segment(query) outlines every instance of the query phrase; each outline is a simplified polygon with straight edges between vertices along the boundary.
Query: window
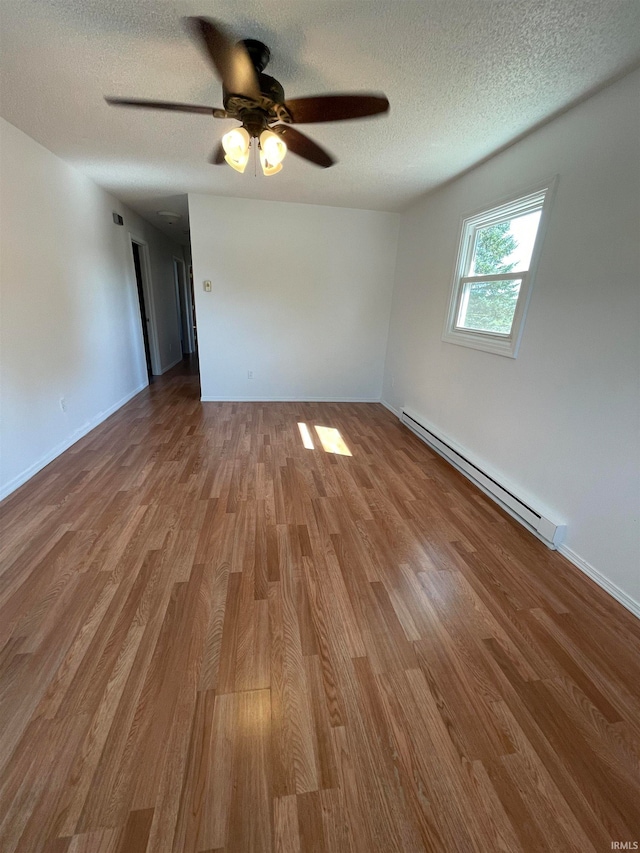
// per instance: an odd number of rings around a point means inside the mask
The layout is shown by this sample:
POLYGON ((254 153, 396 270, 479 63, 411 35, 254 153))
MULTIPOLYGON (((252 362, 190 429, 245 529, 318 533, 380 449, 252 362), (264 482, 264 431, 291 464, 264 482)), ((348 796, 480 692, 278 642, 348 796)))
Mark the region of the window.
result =
POLYGON ((445 341, 516 358, 545 224, 555 180, 544 187, 514 200, 464 219, 462 225, 458 257, 443 337, 445 341))

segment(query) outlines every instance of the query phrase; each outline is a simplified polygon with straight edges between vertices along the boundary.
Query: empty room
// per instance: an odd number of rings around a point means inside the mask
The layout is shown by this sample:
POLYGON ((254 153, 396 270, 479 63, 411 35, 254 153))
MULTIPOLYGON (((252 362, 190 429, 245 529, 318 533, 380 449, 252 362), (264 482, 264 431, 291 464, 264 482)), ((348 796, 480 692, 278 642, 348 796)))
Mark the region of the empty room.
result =
POLYGON ((0 0, 0 852, 9 853, 589 853, 640 849, 640 3, 636 0, 250 0, 240 5, 227 0, 0 0))

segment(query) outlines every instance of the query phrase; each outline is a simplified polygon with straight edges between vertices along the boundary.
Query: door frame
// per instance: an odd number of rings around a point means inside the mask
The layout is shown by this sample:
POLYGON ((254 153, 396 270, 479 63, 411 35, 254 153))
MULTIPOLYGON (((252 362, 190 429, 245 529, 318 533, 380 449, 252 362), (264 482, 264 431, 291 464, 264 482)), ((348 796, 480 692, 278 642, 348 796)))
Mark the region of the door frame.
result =
POLYGON ((178 315, 181 322, 181 335, 183 338, 184 354, 192 354, 195 350, 195 346, 193 328, 193 309, 190 290, 188 286, 185 259, 177 255, 173 255, 174 269, 174 277, 175 281, 178 315), (178 271, 177 266, 179 266, 181 273, 181 280, 178 271), (181 307, 184 305, 184 313, 181 307))
MULTIPOLYGON (((161 375, 161 365, 153 290, 149 249, 148 243, 134 232, 129 231, 129 245, 134 242, 139 248, 140 262, 142 277, 142 286, 148 320, 147 327, 150 350, 152 375, 161 375)), ((132 248, 131 251, 131 266, 135 282, 135 265, 132 248)), ((142 326, 140 329, 141 343, 144 347, 142 326)), ((139 311, 140 322, 142 325, 142 317, 139 311)))

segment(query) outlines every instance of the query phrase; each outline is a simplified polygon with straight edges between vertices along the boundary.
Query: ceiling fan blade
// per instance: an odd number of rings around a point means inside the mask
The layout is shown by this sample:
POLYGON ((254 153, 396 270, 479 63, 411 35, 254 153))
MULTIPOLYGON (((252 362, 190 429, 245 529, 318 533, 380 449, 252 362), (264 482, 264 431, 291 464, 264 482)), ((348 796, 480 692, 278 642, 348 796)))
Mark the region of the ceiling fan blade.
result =
POLYGON ((209 158, 209 162, 214 165, 219 165, 225 162, 225 151, 221 141, 219 142, 209 158))
POLYGON ((237 43, 219 23, 200 17, 186 18, 188 27, 204 47, 211 62, 221 80, 226 91, 233 95, 243 96, 258 99, 260 95, 257 75, 246 48, 241 43, 237 43))
POLYGON ((384 95, 362 94, 341 94, 337 95, 323 95, 287 100, 285 106, 291 115, 294 123, 310 123, 336 121, 361 118, 387 112, 389 108, 389 101, 384 95))
POLYGON ((286 143, 288 149, 299 156, 310 161, 323 168, 327 168, 333 165, 336 161, 329 153, 304 134, 289 125, 283 124, 272 126, 271 129, 280 135, 286 143))
POLYGON ((105 97, 105 101, 111 105, 129 107, 144 108, 202 114, 212 115, 217 118, 226 118, 227 114, 225 110, 207 106, 141 99, 129 99, 114 97, 105 97))

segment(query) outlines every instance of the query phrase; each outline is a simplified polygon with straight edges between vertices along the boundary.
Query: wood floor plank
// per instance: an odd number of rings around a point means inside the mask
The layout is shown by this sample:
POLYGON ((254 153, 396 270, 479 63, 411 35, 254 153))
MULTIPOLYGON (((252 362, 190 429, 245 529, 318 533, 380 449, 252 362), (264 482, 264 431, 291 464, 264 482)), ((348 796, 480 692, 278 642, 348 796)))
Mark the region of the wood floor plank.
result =
POLYGON ((274 798, 274 815, 273 819, 274 827, 274 853, 301 853, 301 843, 298 822, 297 795, 289 795, 284 797, 274 798))
POLYGON ((118 853, 146 853, 150 830, 153 819, 154 808, 130 812, 118 846, 118 853))
POLYGON ((640 838, 640 630, 636 619, 556 553, 548 550, 376 403, 201 403, 194 363, 184 363, 160 378, 0 504, 0 848, 8 853, 501 853, 595 852, 640 838), (328 452, 317 438, 316 425, 337 429, 352 456, 328 452), (306 423, 316 445, 305 449, 297 423, 306 423))
POLYGON ((229 821, 229 833, 226 848, 230 850, 259 850, 269 853, 272 849, 272 816, 269 737, 270 729, 270 690, 239 692, 236 697, 236 713, 234 721, 236 740, 236 753, 234 762, 229 821), (251 819, 246 819, 251 813, 251 819))
POLYGON ((307 684, 296 603, 295 582, 288 525, 278 525, 278 548, 281 560, 281 581, 272 584, 270 619, 277 642, 272 642, 272 673, 275 668, 280 676, 272 681, 272 696, 276 694, 277 707, 280 711, 280 726, 281 746, 289 780, 293 774, 296 794, 317 790, 319 786, 313 729, 310 692, 307 684))

